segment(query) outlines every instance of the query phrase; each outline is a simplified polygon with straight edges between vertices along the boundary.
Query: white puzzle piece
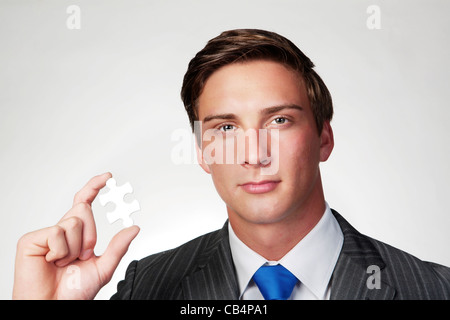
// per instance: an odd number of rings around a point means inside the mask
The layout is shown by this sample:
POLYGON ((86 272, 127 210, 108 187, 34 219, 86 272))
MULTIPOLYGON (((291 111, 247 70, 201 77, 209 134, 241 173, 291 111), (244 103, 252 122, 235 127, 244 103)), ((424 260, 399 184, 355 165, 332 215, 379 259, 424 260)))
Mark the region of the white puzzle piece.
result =
POLYGON ((124 202, 124 196, 133 192, 133 189, 129 182, 126 183, 121 186, 117 186, 116 180, 113 178, 107 179, 106 185, 110 190, 105 194, 99 196, 99 201, 102 206, 106 206, 110 202, 115 203, 115 209, 111 212, 107 212, 107 219, 111 224, 121 218, 124 227, 128 227, 133 225, 134 223, 130 215, 135 212, 140 210, 140 206, 138 201, 136 200, 130 203, 124 202))

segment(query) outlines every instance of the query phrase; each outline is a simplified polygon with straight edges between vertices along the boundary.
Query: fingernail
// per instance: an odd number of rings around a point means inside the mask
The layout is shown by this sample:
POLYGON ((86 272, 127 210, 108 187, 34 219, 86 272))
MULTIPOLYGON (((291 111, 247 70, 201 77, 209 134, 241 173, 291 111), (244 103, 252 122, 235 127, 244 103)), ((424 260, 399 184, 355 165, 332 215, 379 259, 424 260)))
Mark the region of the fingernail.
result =
POLYGON ((93 250, 91 249, 87 249, 85 250, 80 254, 79 259, 82 260, 86 260, 90 258, 93 252, 93 250))
POLYGON ((55 262, 55 265, 58 267, 63 267, 67 265, 68 263, 68 261, 60 260, 59 260, 55 262))

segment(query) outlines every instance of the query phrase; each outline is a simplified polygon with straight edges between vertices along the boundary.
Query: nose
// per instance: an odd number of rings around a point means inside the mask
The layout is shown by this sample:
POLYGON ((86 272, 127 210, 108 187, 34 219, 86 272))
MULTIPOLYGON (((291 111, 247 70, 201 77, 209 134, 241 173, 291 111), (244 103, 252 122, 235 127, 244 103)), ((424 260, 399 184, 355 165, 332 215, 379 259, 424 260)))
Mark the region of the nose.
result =
POLYGON ((246 130, 245 132, 241 132, 238 136, 238 162, 243 166, 247 168, 255 168, 266 167, 270 165, 272 160, 271 155, 271 142, 269 130, 265 129, 255 129, 251 128, 246 130))

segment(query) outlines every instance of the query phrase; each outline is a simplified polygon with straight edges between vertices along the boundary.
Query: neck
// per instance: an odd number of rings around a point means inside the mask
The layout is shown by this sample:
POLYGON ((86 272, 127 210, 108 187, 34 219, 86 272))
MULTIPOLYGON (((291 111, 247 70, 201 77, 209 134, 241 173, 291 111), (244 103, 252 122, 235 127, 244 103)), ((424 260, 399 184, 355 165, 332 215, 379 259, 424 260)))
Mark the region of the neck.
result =
POLYGON ((259 223, 255 223, 241 218, 238 214, 231 214, 229 207, 229 221, 237 237, 251 249, 269 261, 278 261, 285 255, 311 231, 319 221, 325 212, 325 202, 320 178, 318 184, 313 190, 309 197, 301 206, 281 220, 276 222, 263 224, 259 223))

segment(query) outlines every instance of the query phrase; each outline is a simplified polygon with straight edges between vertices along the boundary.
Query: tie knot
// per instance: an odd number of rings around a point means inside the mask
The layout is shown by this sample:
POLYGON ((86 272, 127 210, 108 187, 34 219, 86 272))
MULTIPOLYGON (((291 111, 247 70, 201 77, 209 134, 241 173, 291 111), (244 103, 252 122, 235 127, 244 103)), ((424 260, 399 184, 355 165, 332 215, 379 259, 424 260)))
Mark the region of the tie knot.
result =
POLYGON ((281 265, 280 264, 272 266, 268 265, 260 267, 254 274, 253 279, 261 292, 263 296, 266 300, 287 300, 290 296, 298 280, 293 274, 281 265))

